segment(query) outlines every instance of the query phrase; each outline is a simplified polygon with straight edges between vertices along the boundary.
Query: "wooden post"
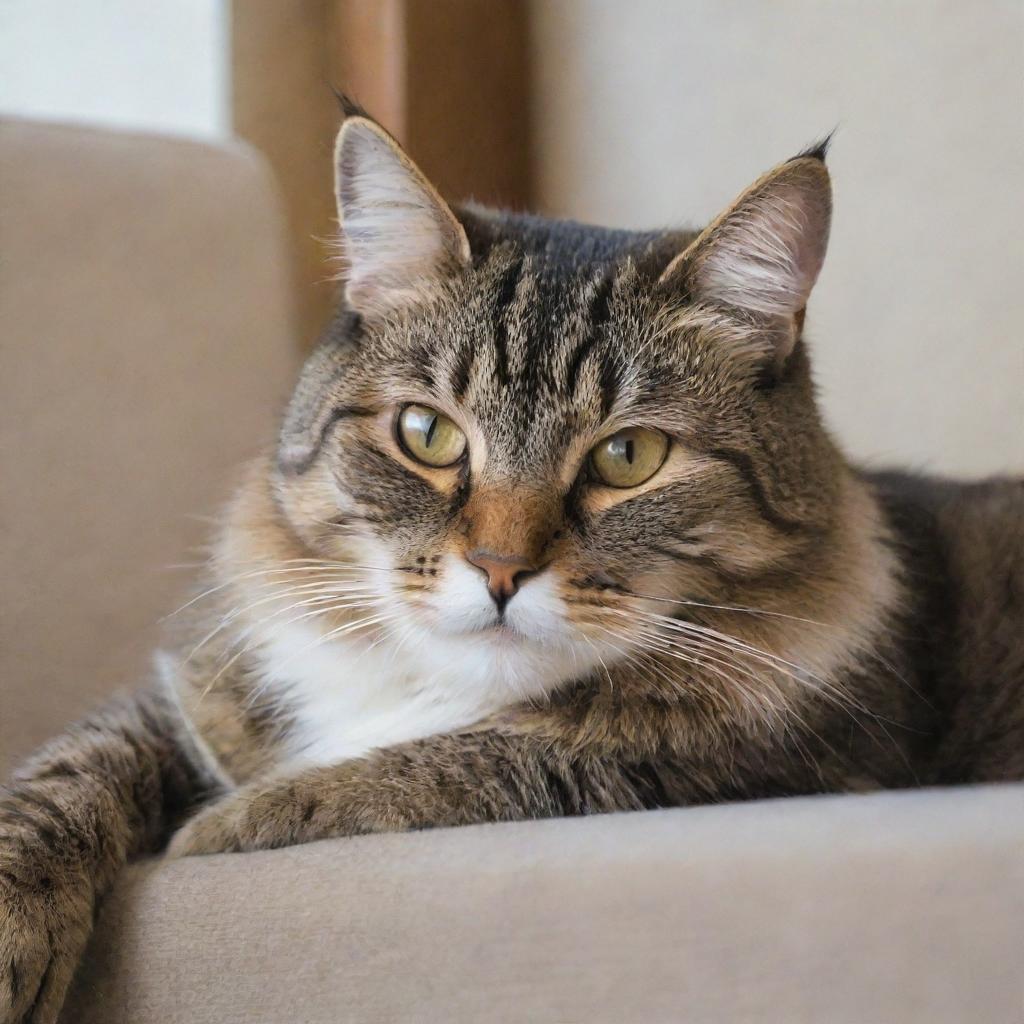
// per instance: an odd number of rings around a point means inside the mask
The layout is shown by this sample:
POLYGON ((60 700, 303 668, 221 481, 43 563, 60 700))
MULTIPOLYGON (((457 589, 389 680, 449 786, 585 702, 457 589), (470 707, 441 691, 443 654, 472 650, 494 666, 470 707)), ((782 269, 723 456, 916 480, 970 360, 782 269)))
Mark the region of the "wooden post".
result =
POLYGON ((324 241, 334 233, 331 148, 340 118, 331 85, 348 92, 398 137, 445 196, 519 208, 528 206, 531 196, 527 3, 523 0, 236 0, 232 6, 232 75, 235 132, 265 153, 278 178, 289 220, 303 335, 311 341, 328 316, 334 294, 324 241))

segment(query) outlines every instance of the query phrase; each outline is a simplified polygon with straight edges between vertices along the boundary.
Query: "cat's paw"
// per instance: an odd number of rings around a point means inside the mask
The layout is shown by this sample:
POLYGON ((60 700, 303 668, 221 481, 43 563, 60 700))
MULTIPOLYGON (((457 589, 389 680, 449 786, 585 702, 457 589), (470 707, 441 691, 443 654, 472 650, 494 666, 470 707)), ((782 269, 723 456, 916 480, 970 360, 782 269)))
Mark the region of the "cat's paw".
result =
POLYGON ((166 851, 169 858, 230 852, 243 852, 278 848, 338 833, 310 834, 313 803, 299 801, 289 785, 261 790, 241 791, 225 797, 198 812, 173 835, 166 851))
MULTIPOLYGON (((272 849, 321 839, 394 829, 394 824, 374 814, 375 804, 367 787, 362 786, 359 765, 334 765, 324 779, 318 774, 272 783, 264 788, 257 784, 237 791, 208 806, 186 822, 172 838, 167 850, 167 857, 272 849)), ((386 809, 389 801, 378 801, 386 809)))
POLYGON ((88 926, 76 924, 77 915, 59 912, 63 901, 58 893, 23 892, 12 876, 0 870, 0 1024, 52 1024, 56 1022, 88 931, 88 926))
POLYGON ((241 829, 244 819, 243 801, 237 796, 229 795, 201 810, 182 825, 172 837, 165 852, 165 856, 172 859, 181 857, 229 852, 238 852, 247 848, 242 843, 241 829))

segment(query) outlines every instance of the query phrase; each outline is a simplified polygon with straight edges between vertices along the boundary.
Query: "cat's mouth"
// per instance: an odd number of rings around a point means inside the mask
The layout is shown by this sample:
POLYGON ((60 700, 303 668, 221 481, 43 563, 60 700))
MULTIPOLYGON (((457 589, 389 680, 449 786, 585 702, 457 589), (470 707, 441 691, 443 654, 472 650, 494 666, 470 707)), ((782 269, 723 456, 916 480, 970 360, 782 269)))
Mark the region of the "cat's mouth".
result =
POLYGON ((508 649, 526 647, 545 647, 550 638, 530 630, 515 622, 508 616, 496 614, 487 619, 468 622, 439 624, 440 630, 451 639, 469 641, 501 649, 508 649))
POLYGON ((453 635, 458 636, 471 637, 511 644, 535 641, 536 639, 515 626, 502 616, 496 616, 490 623, 482 623, 468 627, 451 631, 453 635))
POLYGON ((440 634, 452 640, 464 642, 472 647, 512 650, 530 648, 539 653, 563 647, 574 638, 566 616, 566 608, 558 587, 558 582, 550 571, 532 577, 510 595, 499 601, 490 594, 481 573, 460 560, 450 559, 437 584, 426 598, 416 598, 414 605, 419 625, 432 635, 440 634))

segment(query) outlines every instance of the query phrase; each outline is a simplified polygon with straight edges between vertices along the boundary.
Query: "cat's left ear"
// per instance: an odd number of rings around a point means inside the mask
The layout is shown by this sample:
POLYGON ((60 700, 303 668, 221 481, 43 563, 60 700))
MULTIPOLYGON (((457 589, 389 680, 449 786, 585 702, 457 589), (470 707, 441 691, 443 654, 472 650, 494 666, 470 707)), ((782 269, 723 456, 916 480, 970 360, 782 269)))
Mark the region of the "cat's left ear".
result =
POLYGON ((335 177, 337 206, 345 265, 345 297, 352 309, 366 316, 383 315, 425 298, 445 277, 470 264, 470 248, 464 229, 433 186, 388 133, 360 111, 344 120, 335 146, 335 177))
POLYGON ((692 300, 729 307, 765 318, 777 362, 781 363, 793 348, 802 327, 804 309, 825 258, 831 218, 831 189, 824 144, 781 165, 758 180, 700 234, 694 242, 666 268, 659 283, 666 288, 682 288, 692 300))

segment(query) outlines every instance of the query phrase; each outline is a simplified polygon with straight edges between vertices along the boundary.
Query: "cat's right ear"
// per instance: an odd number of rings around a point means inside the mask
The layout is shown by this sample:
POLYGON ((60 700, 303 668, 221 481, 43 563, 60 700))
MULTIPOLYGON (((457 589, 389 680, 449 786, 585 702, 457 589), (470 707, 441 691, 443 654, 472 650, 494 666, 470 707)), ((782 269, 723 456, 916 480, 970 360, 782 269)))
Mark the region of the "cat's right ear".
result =
POLYGON ((335 146, 335 183, 342 252, 345 264, 345 296, 349 307, 365 316, 385 315, 428 297, 441 281, 470 264, 470 247, 463 227, 435 189, 384 128, 359 112, 343 121, 335 146))

